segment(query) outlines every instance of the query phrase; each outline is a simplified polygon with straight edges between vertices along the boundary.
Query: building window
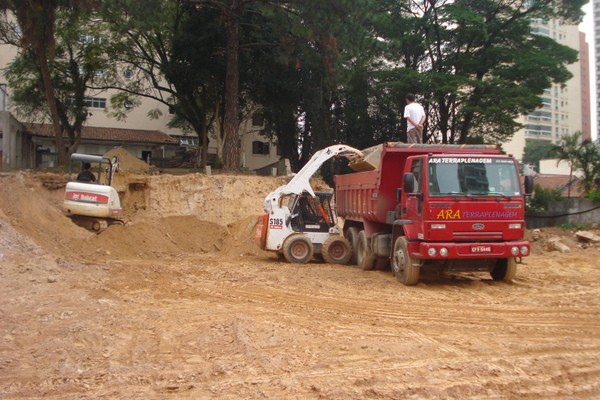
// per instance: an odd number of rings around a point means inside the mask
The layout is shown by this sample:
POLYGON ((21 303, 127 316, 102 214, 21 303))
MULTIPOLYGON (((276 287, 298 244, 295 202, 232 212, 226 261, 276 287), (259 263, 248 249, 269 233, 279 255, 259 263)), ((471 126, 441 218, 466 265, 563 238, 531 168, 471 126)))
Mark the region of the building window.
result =
MULTIPOLYGON (((85 97, 83 100, 85 107, 90 108, 105 109, 106 107, 106 99, 104 98, 99 98, 85 97)), ((67 102, 67 105, 71 106, 75 106, 75 102, 74 98, 69 98, 67 102)))
POLYGON ((85 97, 84 99, 84 103, 86 107, 91 108, 105 109, 106 107, 106 99, 104 98, 99 98, 85 97))
POLYGON ((270 151, 270 146, 268 142, 254 141, 252 143, 252 154, 268 155, 270 151))
POLYGON ((87 44, 91 44, 95 43, 100 44, 104 42, 104 39, 100 36, 93 35, 87 34, 80 34, 79 39, 81 43, 87 44))
POLYGON ((199 138, 197 137, 180 137, 179 140, 181 146, 198 146, 199 142, 199 138))
POLYGON ((264 114, 260 113, 253 113, 252 116, 252 125, 255 126, 261 127, 264 126, 264 114))

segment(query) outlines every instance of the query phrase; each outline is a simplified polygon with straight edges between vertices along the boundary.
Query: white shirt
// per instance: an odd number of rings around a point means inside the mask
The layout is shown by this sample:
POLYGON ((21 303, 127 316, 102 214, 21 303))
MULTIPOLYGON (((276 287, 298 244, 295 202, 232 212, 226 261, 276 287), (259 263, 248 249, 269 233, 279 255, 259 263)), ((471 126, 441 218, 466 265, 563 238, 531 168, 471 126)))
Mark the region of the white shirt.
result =
MULTIPOLYGON (((414 121, 418 123, 425 114, 424 109, 418 102, 413 102, 405 106, 404 113, 404 118, 410 117, 414 121)), ((416 127, 407 118, 407 129, 410 130, 416 127)))

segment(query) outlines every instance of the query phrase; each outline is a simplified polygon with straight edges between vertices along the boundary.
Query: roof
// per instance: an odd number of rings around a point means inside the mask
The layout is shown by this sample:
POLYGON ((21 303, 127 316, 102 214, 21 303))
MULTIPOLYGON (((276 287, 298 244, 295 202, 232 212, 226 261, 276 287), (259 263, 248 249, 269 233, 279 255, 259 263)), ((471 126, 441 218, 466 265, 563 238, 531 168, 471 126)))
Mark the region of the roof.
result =
MULTIPOLYGON (((81 135, 82 139, 118 142, 136 142, 166 144, 178 144, 178 140, 161 131, 157 130, 124 129, 116 128, 83 126, 81 135)), ((53 137, 54 135, 51 124, 46 124, 26 123, 25 126, 30 134, 34 136, 53 137)))
POLYGON ((570 197, 582 197, 584 193, 583 192, 578 178, 574 176, 570 179, 569 175, 547 174, 537 174, 535 177, 534 182, 545 189, 560 189, 562 196, 567 197, 569 193, 569 185, 571 186, 570 193, 570 197))

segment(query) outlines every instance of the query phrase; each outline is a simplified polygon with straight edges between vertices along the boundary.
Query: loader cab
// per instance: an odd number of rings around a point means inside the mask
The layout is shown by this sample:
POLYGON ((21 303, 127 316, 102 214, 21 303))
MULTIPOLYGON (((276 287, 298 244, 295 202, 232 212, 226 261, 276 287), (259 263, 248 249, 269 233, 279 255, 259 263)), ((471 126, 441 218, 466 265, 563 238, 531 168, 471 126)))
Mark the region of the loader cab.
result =
POLYGON ((293 230, 297 232, 328 232, 330 228, 336 224, 336 217, 332 209, 331 202, 333 194, 324 192, 315 192, 315 198, 306 192, 296 195, 290 196, 288 206, 291 213, 291 225, 293 230))

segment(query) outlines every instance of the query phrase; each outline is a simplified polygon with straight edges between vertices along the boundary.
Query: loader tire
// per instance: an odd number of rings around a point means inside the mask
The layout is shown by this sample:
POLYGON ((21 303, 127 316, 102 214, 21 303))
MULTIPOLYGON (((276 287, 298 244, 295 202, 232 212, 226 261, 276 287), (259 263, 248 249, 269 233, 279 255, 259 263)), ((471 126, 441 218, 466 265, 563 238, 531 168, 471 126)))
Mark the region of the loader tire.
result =
POLYGON ((495 281, 502 281, 511 282, 514 278, 516 274, 517 268, 517 263, 515 257, 511 257, 506 259, 498 259, 495 265, 490 272, 490 274, 495 281))
POLYGON ((350 242, 352 250, 352 254, 350 259, 349 264, 353 265, 357 265, 358 253, 357 255, 358 249, 358 245, 359 229, 356 227, 350 227, 345 231, 344 235, 346 239, 350 242))
POLYGON ((391 263, 391 269, 397 280, 407 286, 416 285, 418 282, 420 273, 419 260, 411 256, 408 251, 408 242, 404 236, 400 236, 395 240, 391 263))
POLYGON ((375 268, 375 264, 376 258, 371 250, 369 245, 369 241, 364 230, 361 230, 358 235, 357 254, 357 263, 360 268, 364 270, 371 270, 375 268))
POLYGON ((321 254, 325 262, 332 264, 339 264, 344 265, 348 264, 352 255, 352 248, 351 244, 348 239, 338 235, 334 235, 336 236, 331 236, 327 239, 325 241, 322 246, 321 254))
POLYGON ((309 238, 302 234, 297 233, 291 235, 284 240, 282 251, 286 260, 291 263, 306 263, 313 257, 314 251, 314 247, 309 238))

